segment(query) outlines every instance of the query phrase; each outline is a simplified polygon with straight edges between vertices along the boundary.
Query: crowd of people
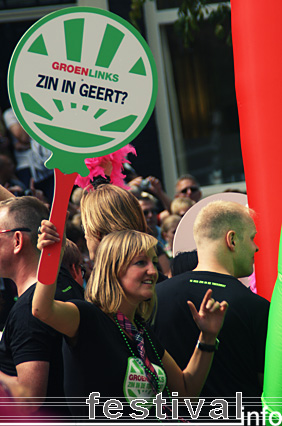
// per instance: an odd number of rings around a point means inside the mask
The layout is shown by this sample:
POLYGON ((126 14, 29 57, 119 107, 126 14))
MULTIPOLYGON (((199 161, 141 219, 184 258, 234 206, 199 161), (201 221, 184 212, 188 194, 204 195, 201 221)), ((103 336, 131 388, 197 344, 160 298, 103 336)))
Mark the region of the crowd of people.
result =
MULTIPOLYGON (((259 411, 261 407, 252 400, 261 396, 264 364, 264 354, 269 302, 251 291, 238 279, 252 274, 255 254, 258 248, 255 242, 256 231, 253 211, 232 201, 217 201, 207 204, 196 217, 193 230, 197 250, 173 256, 173 240, 176 229, 183 216, 202 196, 199 182, 191 175, 183 175, 176 182, 174 200, 166 194, 159 179, 152 177, 131 176, 127 189, 120 188, 99 177, 85 191, 75 186, 71 197, 56 282, 50 285, 37 281, 37 271, 41 251, 60 241, 55 225, 49 221, 49 210, 52 194, 49 190, 50 174, 45 176, 14 163, 17 159, 7 143, 0 155, 0 269, 2 301, 0 307, 2 334, 0 345, 0 398, 11 401, 13 408, 0 406, 6 416, 38 417, 50 420, 115 420, 123 422, 141 419, 149 421, 165 420, 185 422, 190 419, 185 400, 189 398, 235 398, 236 392, 241 392, 246 397, 252 410, 259 411), (179 407, 175 408, 173 397, 179 398, 179 407)), ((4 120, 13 138, 12 147, 34 155, 36 143, 20 133, 9 110, 4 120)), ((208 421, 209 409, 203 406, 202 414, 208 421)), ((221 412, 216 418, 226 420, 221 412)))
POLYGON ((44 164, 46 160, 50 157, 51 152, 39 144, 27 134, 18 121, 12 109, 8 108, 2 113, 0 110, 0 184, 9 189, 9 191, 16 195, 36 195, 36 197, 41 199, 45 202, 50 204, 53 198, 54 182, 54 175, 53 171, 46 168, 44 164))

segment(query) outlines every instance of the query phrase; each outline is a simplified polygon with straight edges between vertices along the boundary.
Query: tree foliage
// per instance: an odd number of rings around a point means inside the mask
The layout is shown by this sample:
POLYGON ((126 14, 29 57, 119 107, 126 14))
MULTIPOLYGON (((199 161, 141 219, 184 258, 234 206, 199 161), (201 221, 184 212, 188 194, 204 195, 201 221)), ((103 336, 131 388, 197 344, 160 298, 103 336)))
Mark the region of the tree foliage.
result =
MULTIPOLYGON (((207 3, 211 3, 211 0, 183 0, 178 10, 178 18, 175 24, 176 31, 178 32, 183 40, 185 47, 192 47, 203 25, 208 21, 213 25, 215 36, 226 41, 227 44, 231 45, 231 26, 230 7, 229 3, 221 3, 215 8, 209 8, 207 3)), ((142 18, 142 7, 147 0, 131 0, 130 21, 135 27, 139 29, 138 21, 142 18)))

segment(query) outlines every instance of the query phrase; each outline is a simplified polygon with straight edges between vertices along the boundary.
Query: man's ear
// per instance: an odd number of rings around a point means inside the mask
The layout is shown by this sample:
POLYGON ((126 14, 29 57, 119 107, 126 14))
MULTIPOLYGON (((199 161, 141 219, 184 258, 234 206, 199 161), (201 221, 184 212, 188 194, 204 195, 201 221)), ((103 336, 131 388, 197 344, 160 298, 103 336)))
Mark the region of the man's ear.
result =
POLYGON ((227 232, 226 237, 226 241, 228 248, 232 251, 234 251, 236 246, 236 232, 232 230, 231 230, 227 232))
POLYGON ((74 263, 70 266, 69 270, 70 274, 71 274, 73 279, 76 280, 77 276, 78 276, 78 272, 76 268, 76 265, 74 263))
POLYGON ((14 253, 19 253, 21 250, 23 246, 23 235, 21 231, 16 231, 14 234, 13 241, 14 249, 14 253))

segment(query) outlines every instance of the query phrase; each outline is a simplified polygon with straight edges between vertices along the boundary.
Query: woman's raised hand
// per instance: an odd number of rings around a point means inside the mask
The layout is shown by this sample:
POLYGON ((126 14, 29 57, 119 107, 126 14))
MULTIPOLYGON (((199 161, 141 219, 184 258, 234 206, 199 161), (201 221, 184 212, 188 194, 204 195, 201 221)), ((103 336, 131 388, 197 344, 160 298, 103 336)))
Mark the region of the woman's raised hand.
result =
POLYGON ((56 228, 54 224, 48 220, 42 220, 41 225, 38 229, 38 237, 37 248, 40 250, 50 245, 60 241, 60 239, 59 235, 56 230, 56 228))
POLYGON ((200 307, 198 312, 194 304, 190 301, 187 302, 191 311, 193 318, 201 332, 206 336, 208 336, 212 338, 216 338, 223 324, 226 311, 228 307, 228 304, 225 300, 220 303, 212 298, 212 291, 210 288, 206 293, 203 299, 200 307))

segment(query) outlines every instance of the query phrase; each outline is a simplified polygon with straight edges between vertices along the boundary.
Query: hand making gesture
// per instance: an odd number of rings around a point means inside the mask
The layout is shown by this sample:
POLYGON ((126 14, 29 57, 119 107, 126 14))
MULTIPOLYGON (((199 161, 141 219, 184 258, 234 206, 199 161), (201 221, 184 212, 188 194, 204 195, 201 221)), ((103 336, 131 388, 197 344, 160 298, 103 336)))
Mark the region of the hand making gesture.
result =
POLYGON ((205 338, 215 339, 217 336, 223 324, 224 319, 226 311, 228 307, 228 302, 224 301, 220 303, 212 298, 212 291, 210 288, 206 293, 203 299, 200 307, 198 312, 194 304, 190 301, 187 302, 189 306, 192 315, 195 322, 205 338))

